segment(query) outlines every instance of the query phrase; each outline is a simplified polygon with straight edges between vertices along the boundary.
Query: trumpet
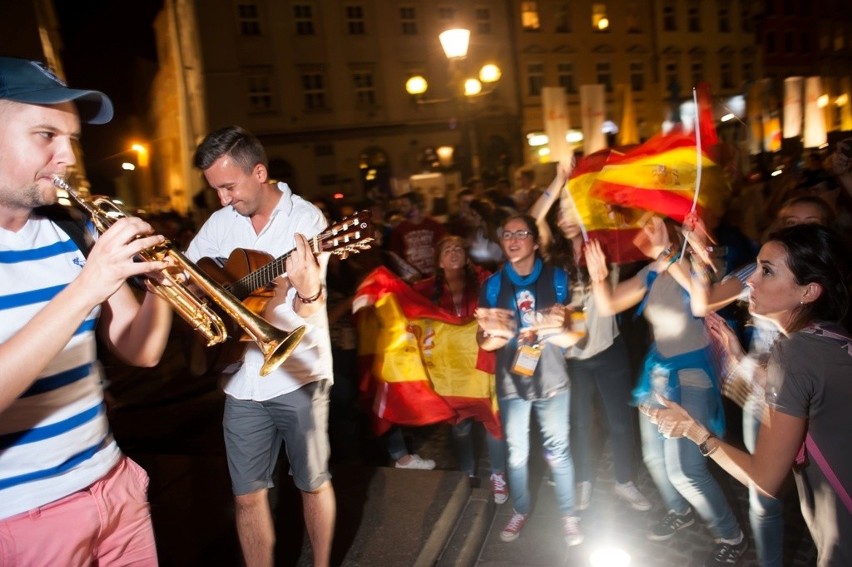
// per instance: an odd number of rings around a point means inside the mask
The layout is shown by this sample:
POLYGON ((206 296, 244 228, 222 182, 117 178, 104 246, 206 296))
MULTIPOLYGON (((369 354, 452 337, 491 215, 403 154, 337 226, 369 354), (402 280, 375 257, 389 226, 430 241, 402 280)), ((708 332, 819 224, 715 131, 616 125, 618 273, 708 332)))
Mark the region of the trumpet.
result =
MULTIPOLYGON (((210 306, 205 299, 187 285, 190 281, 240 326, 257 345, 265 357, 260 373, 264 377, 284 362, 300 342, 305 332, 305 326, 300 326, 288 333, 275 327, 243 305, 241 301, 202 271, 170 242, 166 241, 160 244, 142 251, 138 256, 145 261, 163 261, 169 257, 175 267, 161 271, 162 282, 148 281, 149 286, 169 303, 174 310, 194 329, 205 337, 208 347, 224 342, 228 337, 227 328, 221 318, 210 306)), ((61 177, 54 175, 52 179, 55 186, 66 192, 73 201, 91 217, 96 229, 101 233, 107 230, 116 220, 128 216, 121 206, 106 197, 85 195, 73 188, 61 177)))

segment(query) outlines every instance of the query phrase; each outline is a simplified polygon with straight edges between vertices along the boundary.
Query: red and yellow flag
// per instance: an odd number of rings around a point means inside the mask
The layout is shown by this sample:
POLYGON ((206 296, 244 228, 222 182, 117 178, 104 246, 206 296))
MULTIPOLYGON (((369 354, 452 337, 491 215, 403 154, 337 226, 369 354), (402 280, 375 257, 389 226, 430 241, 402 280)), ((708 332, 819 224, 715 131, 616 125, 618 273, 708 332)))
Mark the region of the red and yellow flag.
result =
POLYGON ((435 306, 384 267, 380 267, 367 276, 356 292, 354 306, 358 319, 359 341, 359 367, 361 374, 361 394, 371 406, 377 433, 382 433, 392 424, 413 426, 426 425, 445 421, 453 423, 469 418, 481 421, 493 436, 502 437, 497 407, 493 374, 479 368, 489 369, 488 356, 481 352, 476 341, 476 320, 464 320, 435 306))

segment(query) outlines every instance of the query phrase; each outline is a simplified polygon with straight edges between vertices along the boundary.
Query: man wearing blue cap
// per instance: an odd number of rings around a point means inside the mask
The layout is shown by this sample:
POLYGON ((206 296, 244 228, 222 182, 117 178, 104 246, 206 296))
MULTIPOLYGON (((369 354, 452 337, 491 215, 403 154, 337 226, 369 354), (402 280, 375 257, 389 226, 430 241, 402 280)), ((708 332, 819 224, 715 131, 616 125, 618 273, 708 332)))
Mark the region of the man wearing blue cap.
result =
POLYGON ((144 470, 121 453, 107 423, 95 343, 96 328, 107 345, 127 363, 151 367, 158 362, 167 342, 172 314, 167 303, 150 292, 140 302, 125 282, 128 277, 160 273, 169 265, 163 261, 137 262, 138 252, 165 240, 140 218, 121 218, 100 236, 86 256, 61 225, 43 215, 43 207, 56 203, 55 176, 64 177, 77 161, 71 144, 80 137, 80 121, 102 125, 113 117, 112 103, 102 92, 71 89, 41 63, 0 56, 0 565, 157 565, 157 555, 146 492, 148 479, 144 470))

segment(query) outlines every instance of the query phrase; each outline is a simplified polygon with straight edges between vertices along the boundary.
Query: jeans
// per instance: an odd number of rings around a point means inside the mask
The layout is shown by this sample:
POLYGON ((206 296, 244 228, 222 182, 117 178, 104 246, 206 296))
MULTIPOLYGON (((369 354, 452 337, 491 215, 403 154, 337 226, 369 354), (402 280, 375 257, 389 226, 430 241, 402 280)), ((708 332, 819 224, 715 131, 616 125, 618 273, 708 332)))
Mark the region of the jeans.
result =
POLYGON ((393 424, 385 435, 385 441, 386 447, 391 458, 396 461, 410 453, 406 445, 402 427, 393 424))
MULTIPOLYGON (((472 429, 474 421, 471 417, 456 424, 452 427, 452 433, 460 470, 471 476, 475 476, 475 460, 472 434, 472 429)), ((485 434, 492 474, 497 473, 506 473, 506 455, 505 440, 494 437, 486 428, 485 434)))
MULTIPOLYGON (((691 506, 706 523, 716 538, 735 539, 742 533, 738 522, 720 487, 708 468, 707 458, 701 455, 697 445, 684 437, 667 439, 660 434, 656 425, 645 415, 641 413, 640 422, 644 461, 668 509, 680 514, 686 513, 691 506)), ((715 410, 716 401, 712 389, 681 385, 681 406, 697 421, 705 425, 715 410)))
POLYGON ((530 449, 530 434, 529 427, 531 411, 535 411, 537 421, 539 425, 544 452, 547 458, 555 485, 558 504, 562 516, 575 516, 574 469, 569 444, 569 422, 567 418, 570 399, 568 390, 545 399, 531 401, 518 398, 498 399, 508 451, 508 479, 514 510, 519 513, 527 514, 530 510, 530 500, 528 482, 528 468, 530 449))
MULTIPOLYGON (((770 497, 763 494, 750 484, 749 489, 749 518, 756 546, 757 555, 763 567, 779 567, 783 565, 783 551, 784 517, 782 500, 770 497)), ((755 448, 758 434, 761 424, 760 413, 766 405, 749 399, 743 407, 743 440, 747 449, 753 453, 755 448)))
POLYGON ((591 447, 594 410, 593 404, 595 391, 599 392, 606 417, 613 454, 615 477, 620 484, 633 480, 635 468, 635 430, 634 423, 636 411, 630 404, 632 388, 629 361, 623 339, 619 335, 608 349, 587 359, 567 359, 568 367, 571 378, 571 439, 577 482, 590 481, 595 477, 591 447))

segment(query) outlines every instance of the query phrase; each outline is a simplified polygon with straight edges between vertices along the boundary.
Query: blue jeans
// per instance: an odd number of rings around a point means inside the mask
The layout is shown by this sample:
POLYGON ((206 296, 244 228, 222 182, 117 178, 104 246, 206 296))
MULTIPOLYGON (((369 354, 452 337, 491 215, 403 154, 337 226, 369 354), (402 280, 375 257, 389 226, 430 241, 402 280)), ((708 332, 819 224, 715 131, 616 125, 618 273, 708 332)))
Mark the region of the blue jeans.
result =
MULTIPOLYGON (((784 513, 782 500, 770 497, 763 494, 750 484, 749 489, 749 517, 755 541, 758 558, 763 567, 781 567, 783 562, 784 513)), ((743 440, 747 449, 753 453, 755 448, 758 434, 761 425, 760 416, 757 412, 764 408, 766 404, 757 404, 752 400, 748 400, 743 408, 743 440)))
POLYGON ((569 444, 569 426, 568 414, 570 395, 567 390, 547 399, 529 401, 520 398, 498 399, 508 451, 508 479, 514 510, 519 513, 527 514, 530 510, 530 500, 528 482, 528 468, 530 449, 530 432, 529 427, 531 411, 535 411, 536 419, 539 424, 543 448, 552 472, 559 508, 562 516, 575 516, 574 469, 569 444))
POLYGON ((594 417, 594 391, 599 392, 605 414, 612 447, 615 475, 617 481, 622 484, 633 480, 635 468, 635 429, 634 424, 636 409, 630 406, 632 382, 627 351, 620 335, 609 348, 587 359, 567 359, 568 367, 571 378, 571 439, 577 482, 590 481, 595 477, 591 442, 594 417))
MULTIPOLYGON (((691 506, 706 523, 716 538, 733 539, 739 537, 741 530, 734 514, 723 492, 708 468, 707 458, 701 454, 696 444, 683 437, 668 439, 661 435, 656 425, 650 422, 647 416, 640 414, 640 425, 644 461, 668 509, 680 514, 686 513, 691 506)), ((699 388, 681 385, 681 406, 697 421, 705 425, 714 413, 716 401, 711 388, 699 388)))
MULTIPOLYGON (((452 426, 452 433, 460 470, 471 476, 475 476, 475 460, 472 434, 473 418, 468 418, 452 426)), ((486 444, 488 449, 490 465, 492 474, 497 473, 506 473, 506 455, 505 440, 496 438, 485 429, 486 444)))

